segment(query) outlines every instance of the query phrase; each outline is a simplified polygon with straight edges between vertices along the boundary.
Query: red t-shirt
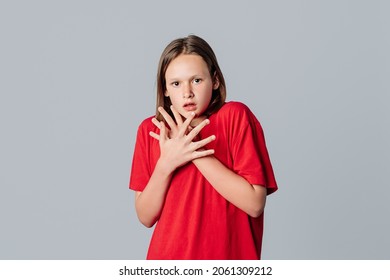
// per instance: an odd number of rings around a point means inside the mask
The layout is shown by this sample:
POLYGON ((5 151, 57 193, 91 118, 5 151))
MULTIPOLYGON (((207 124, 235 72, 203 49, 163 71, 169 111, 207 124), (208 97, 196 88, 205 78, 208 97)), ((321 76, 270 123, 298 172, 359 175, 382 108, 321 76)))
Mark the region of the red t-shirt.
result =
MULTIPOLYGON (((229 202, 219 194, 197 169, 191 162, 175 170, 166 197, 165 204, 155 228, 148 251, 147 259, 259 259, 261 255, 261 250, 263 230, 263 215, 257 218, 253 218, 229 202)), ((220 110, 209 117, 210 123, 199 133, 202 139, 214 134, 217 138, 205 147, 209 149, 215 149, 215 157, 230 169, 244 178, 250 183, 266 187, 268 195, 277 190, 277 186, 267 150, 261 125, 247 106, 238 102, 226 102, 220 110)), ((142 122, 138 130, 130 179, 130 189, 137 191, 143 191, 150 178, 160 154, 158 141, 148 135, 151 130, 159 134, 158 128, 152 123, 150 117, 142 122)))

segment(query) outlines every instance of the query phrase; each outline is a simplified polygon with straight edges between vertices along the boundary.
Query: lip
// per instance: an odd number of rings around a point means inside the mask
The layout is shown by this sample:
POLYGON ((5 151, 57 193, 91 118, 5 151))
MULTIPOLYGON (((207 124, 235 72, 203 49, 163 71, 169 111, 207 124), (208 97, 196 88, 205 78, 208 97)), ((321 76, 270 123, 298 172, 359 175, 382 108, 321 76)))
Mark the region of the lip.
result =
POLYGON ((192 111, 196 110, 197 107, 195 103, 191 102, 187 103, 186 102, 183 106, 183 108, 187 111, 192 111))

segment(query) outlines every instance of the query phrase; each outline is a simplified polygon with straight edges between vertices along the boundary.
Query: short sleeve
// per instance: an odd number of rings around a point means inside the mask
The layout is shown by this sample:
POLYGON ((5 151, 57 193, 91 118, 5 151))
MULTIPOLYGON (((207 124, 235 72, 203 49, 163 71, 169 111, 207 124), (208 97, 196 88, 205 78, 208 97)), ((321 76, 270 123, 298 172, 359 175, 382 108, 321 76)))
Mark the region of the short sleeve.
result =
POLYGON ((241 104, 238 110, 233 111, 233 120, 231 140, 231 147, 233 163, 233 168, 235 172, 246 179, 249 183, 263 186, 267 188, 267 194, 270 194, 274 192, 278 189, 273 170, 268 151, 266 146, 265 139, 262 127, 260 123, 251 111, 245 105, 241 104))
POLYGON ((151 123, 151 119, 147 119, 142 122, 138 128, 136 139, 131 169, 130 176, 129 188, 136 191, 143 191, 147 184, 151 176, 150 160, 151 146, 149 132, 149 123, 151 123))

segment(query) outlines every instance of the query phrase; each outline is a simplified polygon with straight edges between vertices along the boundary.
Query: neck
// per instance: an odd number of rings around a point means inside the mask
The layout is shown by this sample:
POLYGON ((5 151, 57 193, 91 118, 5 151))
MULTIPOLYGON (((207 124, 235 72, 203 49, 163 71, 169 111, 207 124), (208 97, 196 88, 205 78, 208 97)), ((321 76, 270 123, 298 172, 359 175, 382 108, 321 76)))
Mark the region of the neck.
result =
POLYGON ((199 124, 204 120, 206 119, 206 116, 201 116, 197 117, 191 121, 190 125, 191 127, 195 127, 199 124))

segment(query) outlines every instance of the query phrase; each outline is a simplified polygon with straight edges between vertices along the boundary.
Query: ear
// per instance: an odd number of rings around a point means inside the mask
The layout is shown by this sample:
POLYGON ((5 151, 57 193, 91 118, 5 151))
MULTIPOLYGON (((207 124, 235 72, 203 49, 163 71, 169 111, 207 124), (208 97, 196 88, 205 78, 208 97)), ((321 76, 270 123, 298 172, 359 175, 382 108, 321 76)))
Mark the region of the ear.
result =
POLYGON ((218 79, 215 75, 214 77, 214 81, 213 88, 214 90, 218 89, 220 84, 218 79))
POLYGON ((169 97, 169 95, 167 91, 165 91, 164 95, 165 97, 169 97))

